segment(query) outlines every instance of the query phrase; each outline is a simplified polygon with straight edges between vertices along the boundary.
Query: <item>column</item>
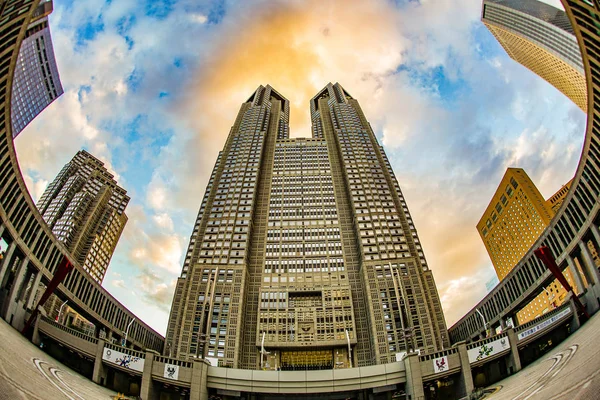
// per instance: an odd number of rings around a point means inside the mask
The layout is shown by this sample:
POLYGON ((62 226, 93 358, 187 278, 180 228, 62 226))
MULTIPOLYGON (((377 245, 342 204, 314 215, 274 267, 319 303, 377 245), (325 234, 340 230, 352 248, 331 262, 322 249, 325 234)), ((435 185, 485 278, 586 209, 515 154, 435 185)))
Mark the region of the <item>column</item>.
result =
POLYGON ((100 385, 106 385, 106 369, 102 362, 105 341, 99 338, 98 342, 94 364, 92 379, 93 382, 100 385))
POLYGON ((464 391, 461 395, 464 396, 470 396, 474 389, 474 385, 466 344, 467 343, 463 341, 458 343, 454 345, 458 350, 458 354, 460 358, 461 368, 461 379, 462 387, 464 391))
POLYGON ((509 372, 515 373, 521 370, 521 365, 520 358, 518 350, 518 339, 513 327, 510 327, 507 331, 508 338, 511 350, 508 368, 509 368, 509 372))
POLYGON ((19 265, 15 276, 14 281, 6 297, 2 306, 3 308, 3 318, 12 325, 12 316, 14 315, 16 306, 17 298, 18 295, 28 268, 29 259, 25 258, 19 265))
POLYGON ((585 292, 585 289, 581 276, 573 259, 570 255, 567 255, 566 259, 568 264, 568 267, 573 277, 575 282, 574 282, 580 292, 583 293, 585 292))
POLYGON ((203 359, 194 359, 193 364, 192 377, 191 382, 190 395, 190 399, 199 400, 208 400, 207 376, 208 370, 208 363, 203 359))
POLYGON ((404 360, 406 371, 406 392, 411 396, 411 400, 425 400, 423 385, 420 361, 419 360, 419 355, 416 353, 409 353, 404 360))
POLYGON ((577 330, 578 330, 581 325, 581 323, 578 312, 579 312, 572 295, 573 294, 569 293, 564 301, 569 303, 569 307, 571 310, 573 314, 573 316, 570 324, 571 328, 571 333, 577 330))
POLYGON ((585 242, 580 240, 579 245, 582 257, 582 268, 585 269, 590 278, 590 284, 587 288, 587 291, 585 297, 587 304, 586 306, 588 313, 593 314, 600 308, 598 297, 600 297, 600 277, 597 269, 593 261, 593 259, 585 242))
POLYGON ((159 391, 155 390, 155 386, 152 377, 152 372, 154 360, 155 355, 159 355, 158 353, 152 350, 146 350, 143 373, 142 377, 140 394, 140 398, 144 400, 159 400, 160 395, 159 391))
POLYGON ((34 306, 34 304, 40 281, 43 275, 41 271, 38 271, 34 280, 33 283, 30 293, 27 299, 26 298, 25 307, 27 309, 32 309, 34 306))
POLYGON ((41 318, 41 314, 38 314, 35 321, 34 326, 32 338, 31 340, 34 345, 39 346, 41 342, 41 339, 39 333, 39 325, 41 318))
POLYGON ((5 254, 2 262, 0 265, 0 288, 2 287, 2 283, 5 276, 12 262, 12 257, 16 248, 17 247, 15 242, 12 242, 8 247, 8 248, 5 254))
POLYGON ((500 326, 503 333, 507 328, 506 322, 504 318, 500 318, 500 326))

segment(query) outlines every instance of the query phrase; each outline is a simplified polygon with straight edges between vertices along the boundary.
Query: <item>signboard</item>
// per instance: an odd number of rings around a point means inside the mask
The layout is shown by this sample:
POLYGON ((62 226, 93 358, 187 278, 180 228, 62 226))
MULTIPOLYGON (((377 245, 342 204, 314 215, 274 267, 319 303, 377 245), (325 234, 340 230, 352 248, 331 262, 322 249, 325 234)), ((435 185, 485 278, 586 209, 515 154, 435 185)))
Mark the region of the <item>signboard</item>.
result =
POLYGON ((130 369, 143 373, 144 365, 144 358, 137 357, 126 354, 119 351, 104 347, 102 359, 107 362, 120 366, 120 367, 130 369))
POLYGON ((523 331, 518 334, 518 341, 522 340, 544 329, 553 324, 564 317, 569 315, 572 312, 570 308, 567 308, 558 313, 536 325, 523 331))
POLYGON ((469 362, 472 363, 479 361, 497 354, 502 352, 510 348, 508 337, 505 336, 499 339, 493 341, 468 350, 468 354, 469 362))
POLYGON ((163 377, 168 379, 177 380, 178 380, 179 366, 170 364, 165 364, 164 369, 163 377))
POLYGON ((434 373, 439 373, 444 372, 449 370, 448 357, 444 356, 434 359, 433 360, 434 373))

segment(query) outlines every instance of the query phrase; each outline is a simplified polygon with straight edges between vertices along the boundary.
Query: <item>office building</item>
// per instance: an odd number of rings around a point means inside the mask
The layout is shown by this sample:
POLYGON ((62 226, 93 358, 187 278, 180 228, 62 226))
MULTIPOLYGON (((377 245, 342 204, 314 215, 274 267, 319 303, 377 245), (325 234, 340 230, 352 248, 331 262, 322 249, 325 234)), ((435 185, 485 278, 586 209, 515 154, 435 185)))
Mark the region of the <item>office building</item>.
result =
POLYGON ((48 16, 52 11, 52 1, 41 2, 35 11, 26 32, 26 36, 21 45, 14 73, 12 90, 11 105, 12 136, 14 138, 40 113, 51 103, 63 93, 53 48, 48 20, 48 16))
MULTIPOLYGON (((555 213, 553 207, 560 207, 560 203, 568 192, 569 182, 546 201, 524 170, 519 168, 508 168, 487 208, 477 225, 477 229, 483 241, 499 279, 504 279, 532 246, 549 224, 555 213)), ((539 316, 560 304, 566 296, 566 290, 555 280, 547 289, 516 315, 520 323, 524 323, 539 316)), ((569 282, 574 286, 574 281, 568 269, 563 272, 569 282)))
POLYGON ((245 369, 304 370, 343 368, 393 362, 408 350, 434 351, 449 345, 445 322, 437 290, 406 203, 383 148, 379 144, 357 101, 338 84, 329 84, 310 101, 312 138, 289 138, 289 101, 271 87, 260 86, 242 106, 212 172, 191 237, 180 278, 177 282, 168 326, 165 353, 184 358, 204 357, 214 365, 245 369))
POLYGON ((573 30, 565 12, 540 1, 536 0, 484 0, 482 10, 482 21, 495 37, 510 57, 541 77, 555 87, 570 99, 585 112, 587 112, 587 89, 580 50, 573 30))
POLYGON ((101 283, 121 234, 127 221, 125 210, 129 200, 125 190, 119 186, 102 162, 84 150, 80 150, 70 162, 66 164, 55 179, 50 183, 36 205, 58 240, 62 242, 73 256, 94 279, 101 283))
POLYGON ((564 185, 553 195, 547 200, 547 204, 552 210, 553 214, 556 214, 566 197, 572 184, 573 180, 572 179, 564 185))

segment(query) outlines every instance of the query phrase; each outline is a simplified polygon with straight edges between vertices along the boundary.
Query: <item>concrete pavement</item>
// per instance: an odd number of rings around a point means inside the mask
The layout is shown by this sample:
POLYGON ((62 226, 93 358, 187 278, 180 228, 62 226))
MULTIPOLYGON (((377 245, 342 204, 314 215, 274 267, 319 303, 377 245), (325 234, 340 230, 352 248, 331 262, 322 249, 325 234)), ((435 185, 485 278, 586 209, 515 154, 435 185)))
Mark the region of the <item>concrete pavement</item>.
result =
POLYGON ((0 318, 0 400, 33 399, 47 400, 45 399, 60 400, 64 399, 77 400, 110 400, 116 393, 93 383, 93 382, 60 363, 45 353, 23 337, 3 320, 0 318))
POLYGON ((546 355, 518 373, 492 386, 501 386, 499 391, 486 397, 486 399, 497 400, 533 400, 537 399, 552 400, 600 400, 600 312, 582 327, 546 355))

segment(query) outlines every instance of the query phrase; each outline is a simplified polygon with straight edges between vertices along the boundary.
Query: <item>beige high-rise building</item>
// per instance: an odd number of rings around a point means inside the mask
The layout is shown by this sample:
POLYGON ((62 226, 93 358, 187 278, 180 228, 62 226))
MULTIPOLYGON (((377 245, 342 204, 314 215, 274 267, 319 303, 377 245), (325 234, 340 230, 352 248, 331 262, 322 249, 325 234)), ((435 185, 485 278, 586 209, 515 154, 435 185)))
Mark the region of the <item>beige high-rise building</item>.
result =
POLYGON ((86 151, 81 149, 63 168, 47 188, 37 203, 38 208, 44 219, 56 236, 94 279, 101 283, 127 220, 125 209, 130 199, 123 188, 119 186, 102 162, 86 151))
MULTIPOLYGON (((545 200, 535 185, 523 169, 517 168, 508 168, 487 208, 477 225, 477 229, 483 241, 499 279, 506 277, 514 267, 527 252, 549 224, 560 204, 568 192, 571 182, 565 185, 549 199, 545 200)), ((552 284, 541 294, 516 315, 520 323, 524 323, 541 315, 563 302, 566 292, 556 279, 552 284)), ((570 284, 575 285, 569 269, 563 271, 570 284)))
POLYGON ((177 283, 168 326, 165 353, 184 358, 205 357, 214 365, 251 369, 304 370, 342 368, 392 362, 403 352, 411 349, 436 350, 449 345, 445 322, 437 290, 406 203, 387 158, 357 102, 338 84, 329 84, 311 100, 312 138, 289 139, 289 101, 270 86, 261 87, 243 104, 212 172, 191 237, 180 278, 177 283))
POLYGON ((587 89, 580 50, 573 29, 565 12, 540 1, 536 0, 484 0, 482 7, 482 21, 502 46, 510 57, 541 77, 568 97, 585 112, 587 112, 587 89))

